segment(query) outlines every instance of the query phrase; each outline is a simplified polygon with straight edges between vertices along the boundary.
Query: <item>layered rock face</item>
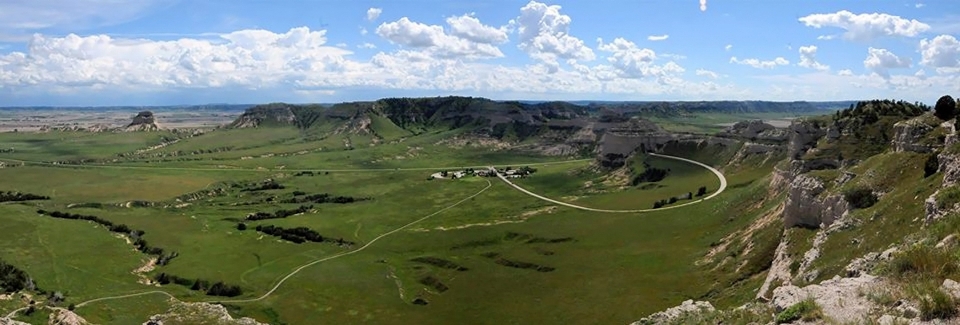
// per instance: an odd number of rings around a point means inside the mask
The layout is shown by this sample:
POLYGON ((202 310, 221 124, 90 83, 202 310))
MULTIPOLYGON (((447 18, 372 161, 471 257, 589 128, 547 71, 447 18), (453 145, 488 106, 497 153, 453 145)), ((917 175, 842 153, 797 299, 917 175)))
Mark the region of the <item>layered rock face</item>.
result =
POLYGON ((632 325, 662 324, 667 323, 689 314, 698 314, 707 313, 715 311, 714 307, 711 303, 704 301, 699 301, 687 300, 678 306, 670 308, 664 311, 658 312, 631 324, 632 325))
POLYGON ((297 120, 291 108, 285 105, 266 105, 252 108, 246 111, 231 124, 231 127, 241 128, 258 127, 265 123, 275 123, 283 125, 294 125, 297 120))
POLYGON ((159 130, 159 126, 157 125, 155 115, 150 111, 142 111, 135 116, 130 124, 129 124, 123 129, 126 131, 152 131, 159 130))
POLYGON ((924 116, 921 117, 899 122, 894 125, 894 137, 891 141, 891 145, 895 152, 913 152, 924 153, 933 151, 936 147, 935 145, 926 143, 923 140, 936 128, 923 121, 924 116))
POLYGON ((771 142, 779 142, 788 140, 789 134, 787 130, 777 128, 760 120, 751 120, 738 122, 724 130, 718 135, 725 136, 743 138, 749 140, 771 142))
POLYGON ((789 170, 778 170, 772 186, 787 186, 787 195, 783 215, 784 227, 802 226, 807 227, 827 227, 849 211, 850 207, 842 195, 834 194, 820 197, 825 190, 825 185, 820 180, 804 173, 818 169, 836 169, 840 164, 837 160, 828 159, 804 160, 800 159, 807 151, 814 150, 818 141, 825 136, 829 136, 828 131, 810 122, 795 122, 789 128, 788 154, 790 158, 789 170))
POLYGON ((809 227, 826 227, 850 211, 850 204, 839 194, 833 194, 823 197, 819 195, 825 191, 824 185, 820 180, 802 173, 793 178, 788 187, 788 193, 783 214, 784 227, 804 226, 809 227))
POLYGON ((788 154, 791 159, 799 159, 801 155, 810 149, 815 147, 817 141, 827 133, 826 131, 810 122, 803 121, 792 123, 787 130, 789 139, 788 144, 788 154))

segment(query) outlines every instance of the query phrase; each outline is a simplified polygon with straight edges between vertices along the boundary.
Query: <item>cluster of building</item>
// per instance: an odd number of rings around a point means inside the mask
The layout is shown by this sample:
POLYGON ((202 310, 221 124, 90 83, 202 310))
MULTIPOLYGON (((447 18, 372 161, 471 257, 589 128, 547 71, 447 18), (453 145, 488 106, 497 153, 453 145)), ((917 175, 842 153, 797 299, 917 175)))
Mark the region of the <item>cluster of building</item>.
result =
POLYGON ((499 170, 495 167, 490 167, 486 169, 477 170, 470 168, 458 171, 443 171, 434 173, 428 177, 428 180, 437 179, 457 179, 470 176, 489 177, 496 177, 498 173, 507 178, 522 178, 530 175, 537 171, 535 168, 525 166, 518 169, 514 169, 510 167, 499 170))

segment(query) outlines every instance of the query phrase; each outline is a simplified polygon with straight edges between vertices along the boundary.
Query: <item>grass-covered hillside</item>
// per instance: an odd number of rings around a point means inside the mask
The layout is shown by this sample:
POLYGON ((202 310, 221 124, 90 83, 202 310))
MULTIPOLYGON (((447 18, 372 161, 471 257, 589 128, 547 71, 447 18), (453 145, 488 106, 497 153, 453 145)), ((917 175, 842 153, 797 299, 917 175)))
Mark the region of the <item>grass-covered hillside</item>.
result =
POLYGON ((771 208, 780 226, 764 231, 760 221, 750 228, 768 234, 746 242, 741 235, 734 235, 713 244, 704 265, 740 274, 756 265, 749 260, 740 264, 730 263, 744 244, 767 252, 761 264, 767 269, 757 282, 764 284, 736 299, 728 299, 724 292, 737 292, 736 285, 721 286, 716 295, 700 297, 713 303, 710 307, 692 304, 677 307, 671 318, 665 314, 653 315, 647 322, 689 324, 724 322, 743 323, 755 322, 852 324, 940 322, 954 323, 960 309, 960 292, 956 291, 960 261, 957 257, 958 213, 957 177, 960 166, 954 152, 950 149, 957 140, 954 124, 958 105, 951 99, 941 99, 934 108, 899 101, 876 101, 862 102, 828 116, 810 119, 792 126, 789 157, 777 165, 768 196, 783 198, 771 208), (748 294, 760 302, 752 302, 748 294))
POLYGON ((199 324, 245 317, 269 324, 340 323, 610 323, 625 324, 645 318, 651 323, 872 323, 887 315, 897 321, 955 320, 960 302, 948 280, 960 280, 956 246, 960 169, 954 102, 934 107, 884 100, 844 103, 841 110, 773 126, 777 122, 823 108, 809 103, 784 103, 797 111, 775 116, 778 105, 721 103, 654 106, 680 113, 645 115, 643 110, 562 103, 497 102, 474 97, 394 98, 332 105, 269 104, 252 107, 228 126, 203 131, 0 133, 0 223, 8 230, 0 243, 0 314, 35 323, 67 311, 96 324, 134 324, 156 317, 167 323, 199 324), (656 312, 678 305, 698 312, 677 312, 666 318, 656 312), (745 117, 768 120, 728 124, 745 117))

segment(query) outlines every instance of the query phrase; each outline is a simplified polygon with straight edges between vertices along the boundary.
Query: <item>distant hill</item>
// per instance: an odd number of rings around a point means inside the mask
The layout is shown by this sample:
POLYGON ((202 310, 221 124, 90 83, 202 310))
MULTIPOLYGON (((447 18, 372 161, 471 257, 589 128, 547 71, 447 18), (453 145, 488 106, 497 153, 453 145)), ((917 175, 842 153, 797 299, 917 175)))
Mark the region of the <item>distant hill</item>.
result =
POLYGON ((74 110, 119 111, 128 111, 137 112, 147 110, 155 112, 161 112, 171 110, 215 111, 234 112, 241 112, 251 107, 256 106, 255 104, 203 104, 199 105, 172 105, 150 106, 123 105, 113 106, 8 106, 0 107, 0 109, 45 111, 43 110, 74 110))
POLYGON ((658 102, 590 102, 586 103, 578 102, 578 104, 585 105, 590 111, 610 110, 629 115, 635 115, 650 114, 664 116, 670 116, 688 113, 780 113, 784 112, 793 113, 808 113, 822 111, 832 111, 847 108, 858 101, 851 101, 809 102, 805 101, 782 102, 764 101, 660 101, 658 102))
POLYGON ((286 125, 295 126, 303 130, 336 128, 345 123, 352 123, 361 128, 367 128, 378 122, 386 122, 393 128, 400 128, 412 134, 418 134, 433 129, 453 129, 465 127, 495 127, 499 125, 509 125, 496 132, 507 132, 506 128, 519 127, 523 125, 538 125, 554 120, 570 120, 587 119, 590 115, 586 108, 563 102, 547 102, 536 104, 527 104, 513 101, 501 102, 482 98, 462 97, 437 97, 433 98, 388 98, 370 102, 354 102, 334 104, 329 107, 317 104, 301 105, 274 103, 251 107, 233 122, 229 127, 252 127, 286 125))
POLYGON ((573 120, 597 117, 602 120, 612 115, 625 117, 646 115, 669 116, 690 113, 761 113, 768 112, 807 113, 821 111, 833 111, 846 108, 857 101, 813 102, 802 101, 790 102, 744 101, 654 102, 579 102, 496 101, 484 98, 450 96, 426 98, 387 98, 369 102, 350 102, 334 104, 315 104, 301 105, 278 103, 253 106, 230 126, 237 127, 254 127, 264 125, 295 125, 303 129, 309 129, 318 125, 337 120, 345 120, 370 114, 388 119, 397 126, 415 133, 426 129, 438 127, 455 128, 466 126, 493 126, 505 123, 529 124, 551 120, 573 120))

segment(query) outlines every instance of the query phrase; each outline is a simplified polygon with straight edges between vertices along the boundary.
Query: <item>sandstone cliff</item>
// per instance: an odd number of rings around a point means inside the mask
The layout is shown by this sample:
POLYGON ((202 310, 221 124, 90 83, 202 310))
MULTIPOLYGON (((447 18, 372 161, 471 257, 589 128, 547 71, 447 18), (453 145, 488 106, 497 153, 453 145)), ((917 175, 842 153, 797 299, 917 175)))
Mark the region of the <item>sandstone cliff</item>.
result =
POLYGON ((893 127, 894 131, 894 136, 891 142, 892 147, 895 152, 913 152, 924 153, 932 151, 942 147, 943 140, 932 139, 928 136, 939 127, 940 121, 929 113, 918 117, 896 123, 893 127))
POLYGON ((269 105, 257 106, 247 110, 229 126, 239 128, 259 127, 263 124, 267 124, 274 123, 284 125, 294 125, 297 120, 290 106, 283 104, 271 104, 269 105))
POLYGON ((805 174, 801 174, 794 177, 789 184, 783 215, 784 227, 800 226, 818 228, 824 228, 829 226, 835 221, 850 211, 850 206, 841 194, 830 194, 821 196, 825 190, 824 184, 817 178, 805 174))
POLYGON ((157 123, 154 114, 150 111, 141 111, 132 119, 131 123, 124 127, 123 131, 155 131, 161 129, 157 123))

